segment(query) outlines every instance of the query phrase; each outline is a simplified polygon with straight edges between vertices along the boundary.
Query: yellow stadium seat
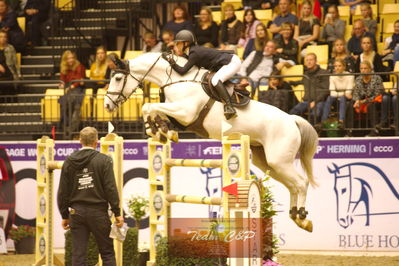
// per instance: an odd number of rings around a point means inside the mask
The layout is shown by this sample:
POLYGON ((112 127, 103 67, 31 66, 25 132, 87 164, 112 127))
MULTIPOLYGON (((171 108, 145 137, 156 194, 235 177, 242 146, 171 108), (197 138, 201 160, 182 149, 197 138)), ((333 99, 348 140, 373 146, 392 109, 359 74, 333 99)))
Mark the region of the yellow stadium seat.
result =
POLYGON ((59 9, 63 11, 69 11, 73 9, 71 8, 75 6, 75 1, 73 0, 72 1, 68 0, 57 0, 59 1, 55 1, 55 6, 59 9))
POLYGON ((240 59, 243 59, 244 49, 243 47, 237 47, 237 54, 240 59))
POLYGON ((143 54, 143 51, 141 50, 129 50, 131 51, 126 51, 124 58, 126 60, 128 60, 133 59, 143 54))
POLYGON ((22 30, 25 34, 26 28, 26 18, 24 17, 17 17, 17 21, 19 26, 22 30))
POLYGON ((64 95, 64 90, 60 89, 47 89, 45 93, 45 97, 41 100, 41 116, 44 122, 58 122, 60 119, 60 105, 58 102, 59 98, 64 95))
POLYGON ((220 11, 212 11, 212 16, 213 20, 215 23, 220 24, 222 20, 222 12, 220 11))
POLYGON ((125 121, 136 121, 141 119, 142 115, 143 95, 142 91, 140 90, 141 91, 136 91, 122 106, 122 119, 125 121))
POLYGON ((399 18, 399 4, 385 4, 381 13, 380 14, 380 19, 382 19, 385 21, 389 20, 393 22, 394 21, 399 18))
POLYGON ((93 89, 86 89, 85 91, 85 95, 82 102, 81 111, 81 116, 82 120, 86 120, 91 119, 92 115, 92 105, 93 89))
POLYGON ((381 14, 383 10, 384 5, 387 4, 395 4, 397 0, 379 0, 377 1, 378 7, 378 14, 381 14))
POLYGON ((238 10, 234 12, 236 13, 235 14, 238 20, 243 21, 244 19, 244 10, 238 10))
POLYGON ((242 2, 241 0, 226 0, 221 3, 221 10, 224 10, 224 8, 226 4, 230 4, 233 5, 234 9, 236 10, 243 7, 242 2))
POLYGON ((304 86, 302 85, 296 85, 298 86, 293 86, 293 90, 296 97, 299 102, 300 102, 304 101, 302 99, 304 95, 304 86))
POLYGON ((255 12, 256 17, 264 24, 267 25, 268 22, 272 20, 273 14, 272 9, 263 9, 259 10, 254 10, 255 12))
POLYGON ((117 54, 120 59, 121 55, 121 51, 107 51, 107 55, 112 54, 110 53, 114 53, 117 54))
POLYGON ((381 55, 384 49, 385 43, 383 42, 379 42, 381 43, 377 43, 377 50, 378 54, 380 54, 381 55))
MULTIPOLYGON (((285 75, 283 76, 290 75, 303 75, 304 71, 304 69, 303 65, 295 65, 289 68, 286 67, 282 68, 281 73, 281 75, 285 75)), ((302 80, 302 77, 287 77, 283 79, 287 81, 297 81, 302 80)))
POLYGON ((328 64, 320 64, 320 68, 326 70, 327 70, 328 66, 328 64))
POLYGON ((339 16, 340 14, 340 19, 344 20, 345 22, 346 20, 346 24, 349 25, 350 23, 350 7, 348 6, 338 6, 339 16))
POLYGON ((311 45, 306 47, 306 52, 307 54, 311 53, 315 53, 317 57, 317 60, 318 64, 327 64, 328 62, 329 57, 328 50, 328 45, 311 45))
POLYGON ((386 14, 399 14, 399 4, 395 3, 396 4, 384 4, 381 14, 383 15, 386 14))
POLYGON ((98 121, 110 121, 115 117, 119 117, 119 113, 121 113, 121 111, 122 107, 119 107, 115 112, 111 113, 107 112, 104 107, 104 99, 106 92, 106 90, 102 89, 98 89, 97 94, 97 96, 94 102, 95 107, 94 110, 94 118, 98 121))
POLYGON ((21 65, 21 53, 16 53, 17 63, 19 68, 21 65))
POLYGON ((352 37, 353 25, 346 25, 344 39, 345 37, 346 42, 352 37))

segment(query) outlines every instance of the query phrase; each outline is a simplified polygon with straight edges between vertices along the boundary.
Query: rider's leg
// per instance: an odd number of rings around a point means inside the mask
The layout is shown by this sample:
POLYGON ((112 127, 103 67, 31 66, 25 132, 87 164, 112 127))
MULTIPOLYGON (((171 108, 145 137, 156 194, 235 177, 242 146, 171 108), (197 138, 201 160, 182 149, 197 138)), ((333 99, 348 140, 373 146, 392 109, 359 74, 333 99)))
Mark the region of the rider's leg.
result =
POLYGON ((232 105, 230 97, 223 83, 233 76, 239 71, 241 64, 241 60, 234 54, 230 63, 224 66, 216 72, 214 76, 211 81, 213 86, 215 87, 218 93, 225 103, 224 109, 224 113, 227 120, 235 116, 236 112, 232 105))

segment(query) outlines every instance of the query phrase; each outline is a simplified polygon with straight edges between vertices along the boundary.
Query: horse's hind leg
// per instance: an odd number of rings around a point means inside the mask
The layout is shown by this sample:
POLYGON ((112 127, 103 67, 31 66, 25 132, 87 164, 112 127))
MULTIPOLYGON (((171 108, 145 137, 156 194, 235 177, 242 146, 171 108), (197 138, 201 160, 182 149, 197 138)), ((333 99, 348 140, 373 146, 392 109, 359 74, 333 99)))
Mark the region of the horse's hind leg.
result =
POLYGON ((295 211, 297 208, 298 195, 298 191, 294 183, 289 180, 291 179, 287 179, 277 175, 273 169, 268 166, 265 155, 263 147, 257 146, 256 147, 252 146, 251 145, 252 157, 252 163, 264 172, 270 170, 270 174, 273 178, 281 183, 289 190, 290 196, 290 208, 291 212, 295 212, 291 214, 294 216, 290 217, 294 220, 296 219, 296 214, 297 214, 295 211))
POLYGON ((299 147, 299 143, 294 142, 282 139, 281 142, 276 141, 265 146, 265 158, 267 158, 267 164, 271 169, 270 174, 273 178, 282 183, 287 187, 290 192, 291 199, 290 200, 290 216, 298 226, 308 231, 313 231, 313 226, 311 221, 306 219, 306 215, 307 213, 305 209, 306 196, 309 182, 308 179, 298 173, 294 166, 295 156, 299 147), (281 147, 288 147, 284 150, 281 150, 281 147))

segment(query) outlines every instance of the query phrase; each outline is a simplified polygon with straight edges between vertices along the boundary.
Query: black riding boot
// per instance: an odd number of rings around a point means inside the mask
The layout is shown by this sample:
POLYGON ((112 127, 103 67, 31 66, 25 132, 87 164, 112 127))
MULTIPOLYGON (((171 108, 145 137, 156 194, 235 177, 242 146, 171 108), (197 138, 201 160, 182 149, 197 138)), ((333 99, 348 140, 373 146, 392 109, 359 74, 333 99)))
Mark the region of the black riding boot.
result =
POLYGON ((225 103, 224 108, 224 114, 227 120, 228 120, 233 117, 236 116, 236 111, 232 105, 232 103, 229 95, 227 89, 226 89, 221 81, 219 81, 215 87, 216 90, 219 95, 224 102, 225 103))

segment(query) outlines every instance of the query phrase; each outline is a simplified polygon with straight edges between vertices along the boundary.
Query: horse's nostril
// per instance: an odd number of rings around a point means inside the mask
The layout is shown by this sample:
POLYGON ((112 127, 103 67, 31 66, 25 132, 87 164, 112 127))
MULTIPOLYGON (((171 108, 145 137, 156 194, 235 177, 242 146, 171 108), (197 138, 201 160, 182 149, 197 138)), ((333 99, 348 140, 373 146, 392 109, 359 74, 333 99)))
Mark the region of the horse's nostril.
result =
POLYGON ((109 111, 110 107, 109 104, 106 104, 106 109, 108 109, 109 111))

